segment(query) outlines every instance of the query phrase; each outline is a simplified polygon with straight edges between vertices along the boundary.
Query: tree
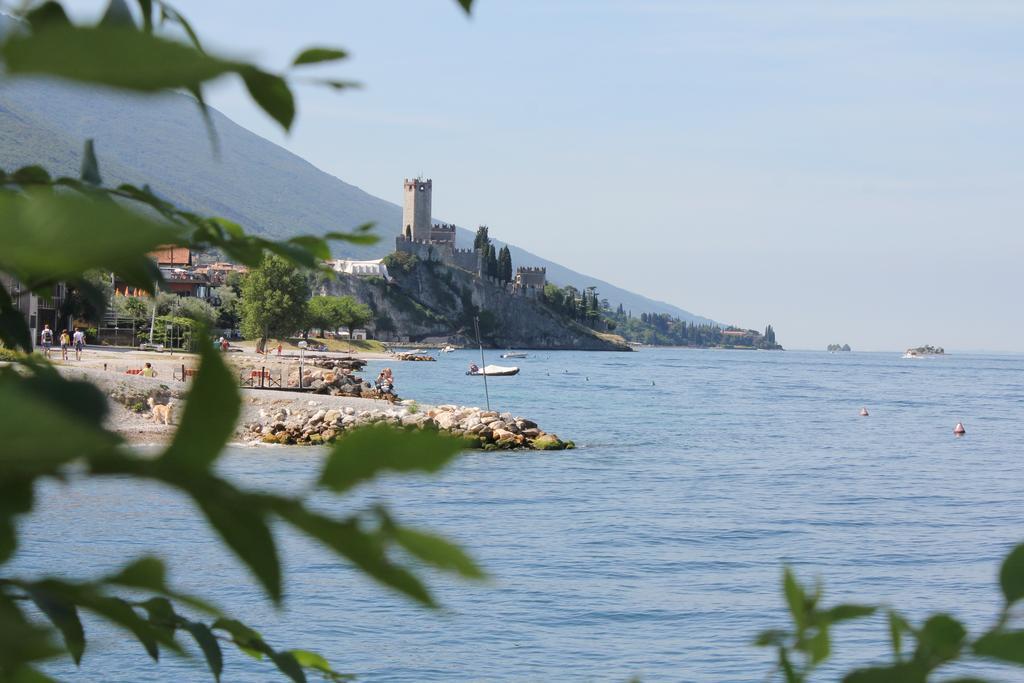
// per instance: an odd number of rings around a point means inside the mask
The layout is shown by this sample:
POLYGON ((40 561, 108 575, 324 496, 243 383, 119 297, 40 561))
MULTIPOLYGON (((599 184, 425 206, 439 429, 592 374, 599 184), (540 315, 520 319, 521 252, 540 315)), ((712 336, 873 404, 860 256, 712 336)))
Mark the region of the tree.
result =
MULTIPOLYGON (((240 290, 236 291, 231 285, 226 284, 214 289, 212 293, 216 303, 215 307, 218 315, 217 322, 218 327, 229 330, 236 330, 240 324, 240 311, 241 303, 240 290)), ((241 279, 237 283, 241 288, 241 279)), ((235 276, 238 273, 230 273, 235 276)))
POLYGON ((257 350, 262 352, 269 337, 285 338, 304 328, 306 321, 306 304, 310 294, 307 277, 296 265, 279 256, 267 255, 245 279, 243 286, 241 310, 242 333, 248 338, 258 339, 257 350))
POLYGON ((490 240, 488 234, 488 226, 479 226, 474 239, 474 250, 482 250, 486 251, 490 245, 490 240))
POLYGON ((487 248, 486 261, 486 274, 493 278, 498 278, 498 263, 495 249, 493 244, 489 244, 487 248))
POLYGON ((60 313, 60 318, 65 319, 69 316, 95 324, 100 322, 106 302, 110 300, 114 292, 109 272, 97 269, 83 274, 80 281, 73 283, 69 283, 60 313))
POLYGON ((234 270, 225 275, 224 287, 230 289, 236 296, 240 296, 246 275, 248 275, 234 270))
POLYGON ((329 330, 333 331, 342 325, 343 315, 339 301, 340 297, 330 296, 313 296, 307 304, 307 312, 306 325, 319 330, 319 337, 323 338, 325 331, 329 330))
POLYGON ((507 245, 501 248, 498 258, 498 279, 504 283, 508 283, 512 281, 513 277, 513 269, 511 255, 510 251, 507 245))
MULTIPOLYGON (((155 661, 162 651, 181 652, 180 639, 188 634, 196 641, 215 680, 225 667, 222 647, 229 645, 269 662, 294 681, 305 681, 308 671, 332 680, 348 680, 319 655, 303 650, 280 650, 270 646, 260 633, 199 598, 180 594, 166 581, 166 563, 153 556, 136 557, 111 573, 83 567, 93 578, 82 580, 63 575, 42 578, 15 574, 10 565, 24 527, 17 518, 32 514, 37 483, 42 479, 108 478, 120 485, 142 481, 172 488, 193 499, 221 540, 249 570, 272 602, 281 603, 284 579, 273 530, 285 525, 320 543, 373 578, 427 606, 436 604, 415 571, 395 555, 397 550, 424 563, 466 576, 482 576, 478 567, 458 547, 441 538, 400 525, 382 505, 343 517, 326 515, 308 506, 304 494, 286 495, 244 489, 219 475, 215 466, 241 411, 235 373, 208 344, 200 344, 199 368, 171 444, 159 454, 140 455, 104 427, 107 397, 88 381, 66 377, 31 355, 33 341, 26 320, 14 307, 6 286, 0 286, 0 343, 27 353, 0 370, 0 428, 5 444, 0 453, 0 681, 51 680, 38 670, 39 662, 63 652, 79 663, 89 640, 79 612, 100 616, 140 643, 155 661)), ((24 287, 44 297, 61 282, 103 307, 88 272, 109 272, 154 296, 164 277, 147 255, 162 244, 216 251, 254 268, 285 254, 286 268, 315 268, 330 248, 327 239, 308 235, 279 243, 248 234, 239 224, 178 209, 143 186, 104 186, 93 147, 87 142, 80 177, 54 177, 40 165, 0 171, 0 271, 12 275, 24 287)), ((98 26, 73 24, 59 2, 21 3, 15 11, 27 30, 7 31, 0 39, 1 82, 22 75, 47 75, 143 93, 189 89, 215 138, 203 95, 203 84, 230 73, 241 77, 257 105, 288 130, 295 114, 289 81, 258 66, 202 49, 189 22, 161 0, 138 0, 139 27, 125 0, 113 0, 98 26), (181 29, 192 44, 172 38, 181 29)), ((344 493, 388 470, 436 472, 462 449, 461 443, 431 434, 372 428, 342 438, 327 456, 317 484, 324 492, 344 493)), ((319 47, 300 52, 293 67, 344 58, 342 50, 319 47)), ((331 233, 328 239, 367 243, 366 233, 331 233)), ((249 317, 258 324, 272 315, 254 309, 249 317)), ((467 12, 472 0, 459 0, 467 12)), ((273 282, 259 283, 269 293, 273 282)))
POLYGON ((178 304, 176 307, 176 314, 181 317, 190 319, 197 322, 202 326, 208 328, 212 328, 216 322, 219 316, 218 312, 212 305, 201 299, 193 297, 178 297, 178 304))
POLYGON ((374 318, 373 310, 368 306, 357 301, 351 296, 339 297, 340 310, 341 314, 340 321, 340 325, 347 328, 351 338, 355 329, 365 325, 374 318))

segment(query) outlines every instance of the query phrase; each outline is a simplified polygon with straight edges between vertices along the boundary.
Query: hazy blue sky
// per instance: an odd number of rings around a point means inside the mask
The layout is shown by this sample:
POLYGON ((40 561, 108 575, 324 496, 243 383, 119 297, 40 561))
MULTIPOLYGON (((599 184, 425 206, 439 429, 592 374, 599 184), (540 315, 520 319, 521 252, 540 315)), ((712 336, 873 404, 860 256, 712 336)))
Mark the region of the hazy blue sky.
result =
POLYGON ((928 342, 963 349, 1024 350, 1024 316, 1021 307, 1024 197, 1024 2, 978 0, 740 1, 718 0, 479 0, 474 18, 467 20, 452 0, 256 2, 252 0, 177 0, 205 39, 279 68, 305 43, 345 46, 354 58, 322 72, 366 82, 365 90, 340 95, 309 88, 300 90, 298 126, 288 138, 257 111, 234 83, 216 90, 211 102, 239 123, 289 148, 326 171, 397 203, 403 177, 421 173, 434 179, 434 214, 469 227, 486 222, 494 234, 559 262, 715 319, 759 328, 771 321, 786 346, 817 349, 834 340, 861 349, 896 349, 928 342))

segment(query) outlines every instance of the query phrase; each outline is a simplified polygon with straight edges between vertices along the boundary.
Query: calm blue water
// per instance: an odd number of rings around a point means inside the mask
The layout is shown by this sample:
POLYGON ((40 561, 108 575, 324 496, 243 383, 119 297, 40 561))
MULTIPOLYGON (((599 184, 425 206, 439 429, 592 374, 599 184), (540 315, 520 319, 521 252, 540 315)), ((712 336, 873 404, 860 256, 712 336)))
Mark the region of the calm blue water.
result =
MULTIPOLYGON (((1024 481, 1024 356, 953 355, 934 360, 905 360, 894 354, 655 350, 632 354, 540 353, 520 361, 522 375, 490 380, 492 405, 525 415, 584 447, 564 454, 470 454, 438 478, 394 478, 361 492, 357 501, 318 497, 317 504, 338 514, 376 500, 390 503, 403 521, 442 531, 467 546, 494 577, 483 586, 429 574, 443 611, 424 611, 355 574, 318 547, 279 528, 289 586, 284 610, 274 611, 230 554, 224 553, 186 500, 159 488, 109 482, 48 486, 40 497, 41 514, 29 522, 17 569, 80 576, 96 575, 131 555, 155 552, 175 559, 172 580, 183 589, 213 596, 224 608, 261 626, 272 645, 308 646, 368 681, 545 680, 754 681, 766 680, 774 655, 748 644, 759 630, 786 624, 779 582, 783 563, 793 564, 804 579, 823 578, 827 601, 886 602, 916 615, 940 609, 952 612, 975 632, 989 625, 999 603, 995 572, 1008 547, 1024 538, 1021 492, 1024 481), (955 439, 950 431, 959 419, 967 426, 967 437, 955 439)), ((102 625, 89 625, 94 636, 80 671, 57 663, 52 672, 79 681, 208 680, 200 664, 170 657, 151 665, 139 646, 124 648, 102 625)), ((223 462, 223 471, 248 486, 298 492, 315 477, 321 454, 307 449, 236 449, 223 462)), ((458 352, 433 363, 394 363, 399 392, 427 403, 483 404, 482 381, 462 374, 474 354, 458 352)), ((885 625, 874 618, 841 628, 836 662, 842 666, 887 654, 885 625)), ((267 666, 232 652, 224 672, 226 681, 280 680, 267 666)), ((1021 675, 977 663, 972 670, 1021 681, 1021 675)))

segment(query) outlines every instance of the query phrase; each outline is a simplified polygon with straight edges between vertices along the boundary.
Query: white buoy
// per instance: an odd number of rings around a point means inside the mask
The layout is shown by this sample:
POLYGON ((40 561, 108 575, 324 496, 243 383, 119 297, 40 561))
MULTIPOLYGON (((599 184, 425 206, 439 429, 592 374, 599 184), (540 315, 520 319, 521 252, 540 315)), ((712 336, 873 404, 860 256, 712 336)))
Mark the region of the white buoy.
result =
POLYGON ((954 428, 953 433, 956 435, 965 435, 966 431, 962 423, 963 422, 958 422, 954 428))
POLYGON ((860 416, 869 416, 869 413, 866 407, 862 407, 860 411, 860 416))

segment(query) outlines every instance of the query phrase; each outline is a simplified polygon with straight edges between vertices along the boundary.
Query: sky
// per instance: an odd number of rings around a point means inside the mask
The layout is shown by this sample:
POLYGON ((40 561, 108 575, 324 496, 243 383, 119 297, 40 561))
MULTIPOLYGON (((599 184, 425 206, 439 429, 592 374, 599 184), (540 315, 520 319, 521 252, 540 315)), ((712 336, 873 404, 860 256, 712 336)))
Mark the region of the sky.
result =
MULTIPOLYGON (((761 329, 770 322, 788 348, 822 348, 829 343, 848 343, 856 350, 896 350, 929 343, 953 350, 1024 351, 1024 307, 1020 306, 1024 252, 1024 2, 988 0, 479 0, 470 19, 450 0, 309 0, 286 3, 251 0, 176 0, 211 48, 281 70, 304 45, 342 46, 352 58, 308 74, 359 80, 365 87, 344 93, 299 86, 297 123, 287 136, 253 105, 233 80, 215 85, 209 101, 235 121, 374 195, 400 203, 402 178, 421 174, 434 180, 434 216, 470 228, 487 223, 492 235, 588 274, 723 322, 761 329)), ((77 10, 95 12, 99 2, 74 0, 77 10)))

